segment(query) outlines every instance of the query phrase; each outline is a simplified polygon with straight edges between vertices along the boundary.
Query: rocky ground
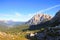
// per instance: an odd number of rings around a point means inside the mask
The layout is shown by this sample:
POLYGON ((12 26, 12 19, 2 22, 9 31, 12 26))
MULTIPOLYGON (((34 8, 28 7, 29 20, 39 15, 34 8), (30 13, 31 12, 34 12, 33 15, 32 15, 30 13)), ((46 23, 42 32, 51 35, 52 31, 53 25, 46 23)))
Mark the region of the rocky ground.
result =
POLYGON ((38 40, 60 40, 60 27, 59 29, 60 25, 59 24, 59 26, 53 27, 45 28, 42 32, 38 32, 33 34, 32 32, 29 36, 29 37, 31 40, 35 40, 33 39, 38 40))

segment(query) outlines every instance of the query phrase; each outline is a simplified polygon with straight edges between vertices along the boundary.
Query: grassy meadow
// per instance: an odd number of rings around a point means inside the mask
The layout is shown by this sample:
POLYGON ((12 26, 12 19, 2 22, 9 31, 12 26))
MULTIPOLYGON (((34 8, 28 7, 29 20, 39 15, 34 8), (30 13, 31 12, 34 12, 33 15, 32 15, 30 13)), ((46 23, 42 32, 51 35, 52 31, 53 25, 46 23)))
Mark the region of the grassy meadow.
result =
POLYGON ((37 32, 38 30, 35 31, 25 30, 29 28, 29 25, 20 25, 18 26, 13 27, 6 29, 8 28, 3 28, 1 29, 0 27, 0 40, 28 40, 26 37, 27 34, 37 32))

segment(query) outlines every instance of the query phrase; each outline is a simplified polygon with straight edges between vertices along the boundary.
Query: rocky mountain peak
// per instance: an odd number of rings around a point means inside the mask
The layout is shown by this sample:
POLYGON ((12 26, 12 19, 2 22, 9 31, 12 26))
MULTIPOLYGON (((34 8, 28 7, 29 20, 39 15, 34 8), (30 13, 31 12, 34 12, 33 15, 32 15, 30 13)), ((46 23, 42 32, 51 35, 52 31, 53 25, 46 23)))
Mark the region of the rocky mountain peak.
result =
POLYGON ((50 15, 44 14, 37 14, 33 16, 27 23, 35 25, 36 24, 37 24, 50 20, 52 17, 50 15))

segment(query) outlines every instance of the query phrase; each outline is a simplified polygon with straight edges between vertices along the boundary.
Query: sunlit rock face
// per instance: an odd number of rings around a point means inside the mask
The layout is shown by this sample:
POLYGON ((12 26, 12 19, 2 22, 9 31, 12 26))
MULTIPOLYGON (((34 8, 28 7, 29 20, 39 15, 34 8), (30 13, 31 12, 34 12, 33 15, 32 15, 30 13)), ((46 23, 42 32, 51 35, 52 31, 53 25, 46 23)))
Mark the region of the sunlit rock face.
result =
POLYGON ((51 19, 52 17, 50 15, 42 14, 37 14, 35 15, 26 23, 34 25, 45 22, 51 19))

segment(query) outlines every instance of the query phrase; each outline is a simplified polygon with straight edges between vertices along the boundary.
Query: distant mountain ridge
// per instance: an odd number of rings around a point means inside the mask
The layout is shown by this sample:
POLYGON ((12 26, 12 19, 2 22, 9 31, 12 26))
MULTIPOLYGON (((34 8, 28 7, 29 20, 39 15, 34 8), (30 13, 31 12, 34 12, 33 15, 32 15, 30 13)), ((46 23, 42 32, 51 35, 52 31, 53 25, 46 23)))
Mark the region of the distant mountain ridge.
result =
POLYGON ((52 17, 50 15, 44 14, 37 14, 35 15, 26 23, 31 25, 35 25, 48 21, 49 19, 50 21, 52 17))
POLYGON ((1 26, 12 27, 16 25, 20 25, 25 23, 24 22, 20 22, 8 21, 0 21, 0 24, 1 26))

